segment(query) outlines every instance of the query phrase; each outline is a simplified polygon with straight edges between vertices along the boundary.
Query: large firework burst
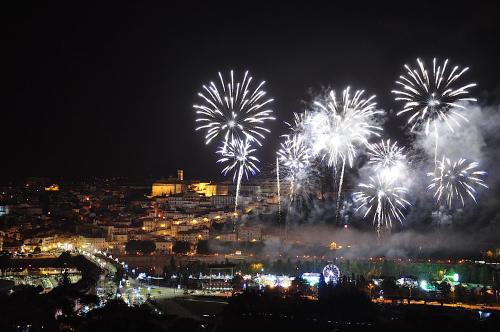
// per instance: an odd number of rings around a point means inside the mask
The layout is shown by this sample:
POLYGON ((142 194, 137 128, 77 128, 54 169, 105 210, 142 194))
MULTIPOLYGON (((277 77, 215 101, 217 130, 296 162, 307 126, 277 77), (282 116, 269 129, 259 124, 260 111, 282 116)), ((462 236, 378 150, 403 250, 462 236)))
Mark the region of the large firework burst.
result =
POLYGON ((396 82, 402 89, 392 91, 396 96, 395 100, 404 102, 403 109, 397 113, 398 116, 407 113, 411 113, 407 123, 411 125, 411 132, 419 125, 424 125, 425 133, 428 134, 430 125, 434 120, 443 121, 452 132, 454 126, 460 126, 460 121, 467 121, 466 117, 459 113, 459 109, 465 109, 463 102, 472 101, 476 101, 476 98, 467 97, 470 88, 477 85, 473 83, 463 85, 458 84, 459 79, 469 68, 460 69, 458 66, 453 67, 449 72, 448 59, 441 65, 437 64, 436 58, 433 59, 432 71, 426 68, 424 62, 417 58, 418 69, 414 69, 407 65, 404 66, 406 70, 406 75, 401 75, 396 82))
POLYGON ((376 103, 374 101, 375 96, 372 96, 367 99, 363 98, 364 90, 356 90, 352 96, 348 86, 343 92, 340 100, 337 100, 336 95, 334 90, 330 91, 327 100, 323 103, 316 100, 315 105, 319 108, 319 112, 315 113, 309 120, 313 138, 312 144, 314 153, 322 155, 323 158, 327 160, 328 165, 336 167, 339 161, 346 162, 351 166, 356 155, 357 149, 360 145, 367 145, 369 137, 373 135, 379 136, 379 132, 382 128, 374 124, 374 119, 376 115, 383 112, 375 110, 376 103))
POLYGON ((206 130, 205 140, 207 145, 215 138, 219 136, 223 136, 223 148, 224 150, 229 142, 235 140, 254 142, 261 146, 261 140, 265 138, 265 134, 270 132, 264 126, 266 121, 275 119, 272 115, 274 112, 266 107, 274 100, 266 98, 266 93, 263 89, 265 82, 264 80, 252 89, 252 78, 246 70, 242 82, 235 82, 234 74, 231 70, 229 82, 225 82, 221 73, 219 71, 219 83, 210 82, 208 86, 203 84, 203 91, 197 94, 202 100, 202 104, 198 104, 193 105, 198 116, 196 121, 199 125, 195 130, 206 130))
POLYGON ((345 167, 347 162, 351 168, 359 146, 367 146, 369 137, 373 135, 378 136, 382 128, 375 124, 375 116, 383 112, 375 110, 376 103, 374 101, 375 96, 372 96, 367 99, 363 98, 364 90, 356 90, 352 96, 348 86, 343 92, 340 100, 337 100, 335 91, 331 90, 327 97, 325 102, 316 101, 315 104, 318 109, 308 120, 308 127, 311 135, 312 153, 326 159, 328 166, 333 166, 335 180, 337 177, 337 165, 341 161, 340 176, 338 179, 337 202, 337 211, 339 211, 345 167))
POLYGON ((461 200, 462 206, 465 206, 465 199, 468 195, 476 203, 476 186, 488 188, 481 177, 487 173, 476 169, 480 165, 476 162, 470 162, 463 158, 453 161, 448 158, 443 157, 438 163, 436 171, 428 174, 432 179, 427 189, 434 191, 434 197, 438 203, 444 200, 451 209, 453 202, 457 199, 461 200))
POLYGON ((369 214, 373 214, 373 222, 379 230, 383 225, 388 228, 392 227, 393 220, 402 223, 405 217, 403 211, 411 205, 405 197, 409 191, 404 187, 395 185, 394 181, 377 175, 369 178, 369 182, 359 184, 360 191, 354 193, 353 198, 358 207, 356 211, 363 208, 366 209, 363 218, 366 218, 369 214))

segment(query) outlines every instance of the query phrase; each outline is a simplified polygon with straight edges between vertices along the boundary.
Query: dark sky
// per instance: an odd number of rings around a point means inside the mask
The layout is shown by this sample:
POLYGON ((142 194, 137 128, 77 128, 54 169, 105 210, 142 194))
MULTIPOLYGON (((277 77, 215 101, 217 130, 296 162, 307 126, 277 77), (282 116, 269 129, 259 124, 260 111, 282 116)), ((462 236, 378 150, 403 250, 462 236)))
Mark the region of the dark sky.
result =
MULTIPOLYGON (((282 121, 290 119, 291 112, 303 110, 300 100, 305 99, 307 88, 325 85, 341 88, 348 84, 377 94, 379 106, 386 109, 395 108, 390 91, 404 63, 416 58, 448 57, 454 64, 471 66, 468 77, 480 85, 475 91, 477 97, 498 90, 500 73, 500 10, 494 1, 456 3, 412 2, 412 7, 402 7, 398 1, 368 6, 360 2, 342 6, 310 1, 273 5, 247 1, 233 4, 199 4, 188 1, 165 1, 162 7, 141 4, 127 5, 123 2, 53 1, 49 4, 15 1, 16 7, 2 9, 3 22, 7 22, 2 53, 9 55, 2 63, 5 86, 2 95, 2 178, 32 175, 65 176, 98 175, 172 175, 177 168, 184 168, 188 177, 212 177, 219 174, 213 147, 205 147, 201 133, 195 133, 193 104, 201 84, 214 79, 218 71, 250 69, 256 79, 266 80, 269 94, 275 98, 274 109, 279 120, 271 126, 273 131, 260 154, 262 161, 270 161, 284 128, 282 121)), ((397 134, 398 129, 389 123, 389 131, 397 134)))

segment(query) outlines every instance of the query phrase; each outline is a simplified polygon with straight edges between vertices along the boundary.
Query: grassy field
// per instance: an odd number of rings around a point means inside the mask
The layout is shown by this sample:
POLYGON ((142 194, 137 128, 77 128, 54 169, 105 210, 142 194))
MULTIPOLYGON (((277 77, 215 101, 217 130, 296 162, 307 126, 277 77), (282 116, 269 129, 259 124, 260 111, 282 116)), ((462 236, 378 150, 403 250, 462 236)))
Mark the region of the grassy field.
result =
POLYGON ((186 298, 177 298, 173 300, 194 314, 199 316, 208 315, 214 315, 222 312, 227 303, 225 297, 224 299, 211 297, 190 297, 186 298))

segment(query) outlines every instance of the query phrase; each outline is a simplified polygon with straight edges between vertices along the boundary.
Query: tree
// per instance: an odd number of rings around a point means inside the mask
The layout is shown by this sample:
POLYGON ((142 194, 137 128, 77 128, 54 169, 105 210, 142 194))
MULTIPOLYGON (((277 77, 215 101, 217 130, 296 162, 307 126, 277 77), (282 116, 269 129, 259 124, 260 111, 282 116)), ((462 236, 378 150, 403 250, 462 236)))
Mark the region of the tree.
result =
POLYGON ((118 300, 110 300, 104 307, 92 310, 85 318, 80 331, 84 332, 89 331, 95 332, 106 331, 119 331, 123 332, 132 331, 166 331, 164 324, 160 317, 152 311, 152 306, 145 305, 130 307, 122 301, 118 300))
POLYGON ((188 253, 191 248, 191 246, 189 242, 183 241, 176 241, 172 249, 174 253, 183 254, 184 254, 188 253))
POLYGON ((451 287, 449 283, 445 281, 443 281, 438 285, 438 289, 441 293, 442 299, 447 302, 450 300, 451 291, 451 287))
POLYGON ((454 297, 457 302, 464 302, 466 298, 466 291, 465 287, 460 284, 454 287, 454 297))
POLYGON ((173 256, 171 256, 170 263, 170 268, 172 272, 175 272, 177 269, 176 260, 175 262, 175 257, 173 256))
POLYGON ((65 264, 71 264, 72 262, 72 257, 70 252, 68 251, 64 251, 64 252, 60 254, 57 260, 57 262, 59 265, 60 266, 65 266, 65 264))
POLYGON ((120 265, 117 265, 116 268, 117 270, 113 277, 113 280, 116 285, 119 286, 120 283, 125 276, 125 272, 124 268, 120 265))
POLYGON ((209 246, 207 240, 199 240, 197 244, 196 250, 197 254, 209 254, 210 252, 209 246))
POLYGON ((395 281, 391 278, 385 278, 382 282, 381 287, 384 293, 384 297, 395 297, 399 295, 399 288, 396 284, 395 281))
POLYGON ((61 279, 59 283, 60 286, 62 287, 66 287, 72 284, 69 278, 69 274, 67 270, 64 270, 62 274, 61 279))
POLYGON ((298 277, 296 277, 292 282, 291 287, 291 291, 296 293, 298 295, 306 294, 309 292, 310 288, 310 287, 306 280, 305 280, 300 276, 298 277))
POLYGON ((149 254, 155 251, 156 247, 155 243, 154 242, 149 240, 139 241, 135 240, 131 240, 126 243, 126 247, 125 247, 127 252, 139 252, 145 255, 149 254))
POLYGON ((331 287, 327 284, 324 277, 322 273, 320 275, 318 286, 318 296, 319 300, 321 300, 328 297, 330 290, 331 287))
POLYGON ((11 259, 10 254, 6 254, 4 253, 0 255, 0 272, 4 269, 9 268, 11 265, 11 259))
POLYGON ((243 284, 244 280, 242 276, 239 274, 235 274, 233 278, 231 283, 232 283, 233 290, 234 292, 239 291, 243 289, 243 284))
POLYGON ((282 260, 281 259, 277 259, 272 266, 272 271, 277 274, 283 274, 284 272, 284 265, 282 260))

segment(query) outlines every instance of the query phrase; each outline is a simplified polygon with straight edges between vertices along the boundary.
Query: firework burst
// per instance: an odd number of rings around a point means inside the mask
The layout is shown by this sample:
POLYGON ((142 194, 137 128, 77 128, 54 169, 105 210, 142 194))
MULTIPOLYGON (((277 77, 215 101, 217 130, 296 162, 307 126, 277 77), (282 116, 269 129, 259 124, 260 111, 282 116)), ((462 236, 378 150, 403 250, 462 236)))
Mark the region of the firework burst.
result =
POLYGON ((368 145, 368 153, 369 159, 368 164, 374 165, 374 170, 384 178, 390 178, 399 179, 406 168, 406 156, 404 152, 404 147, 399 147, 396 141, 391 143, 390 139, 386 140, 383 140, 378 143, 368 145))
POLYGON ((307 110, 301 113, 293 113, 293 122, 286 122, 284 123, 288 125, 290 131, 295 134, 303 134, 307 131, 307 127, 310 122, 311 116, 311 112, 310 114, 307 110))
POLYGON ((481 187, 488 188, 481 177, 487 173, 476 169, 480 165, 476 162, 470 162, 465 159, 461 158, 453 162, 448 158, 443 157, 438 164, 436 171, 427 174, 432 178, 431 182, 427 188, 434 191, 434 197, 438 203, 444 200, 450 209, 455 200, 459 199, 463 206, 465 206, 465 199, 468 195, 473 201, 477 203, 476 196, 477 192, 476 187, 481 187))
POLYGON ((281 143, 281 147, 277 153, 279 157, 281 164, 292 172, 295 173, 308 166, 310 159, 310 152, 309 148, 302 135, 285 135, 285 141, 281 143))
POLYGON ((259 170, 256 164, 260 161, 252 154, 257 150, 251 147, 251 143, 247 140, 243 141, 239 140, 230 140, 226 147, 220 147, 217 153, 222 156, 217 162, 227 165, 222 169, 222 173, 225 177, 228 173, 233 172, 233 182, 236 182, 235 209, 236 211, 238 204, 238 200, 241 183, 243 175, 248 179, 249 175, 255 175, 259 170))
POLYGON ((295 190, 294 190, 301 172, 309 166, 310 160, 311 158, 309 145, 305 141, 303 136, 299 134, 294 134, 290 135, 285 135, 285 141, 281 143, 281 148, 277 151, 278 161, 282 164, 286 171, 288 179, 290 182, 290 200, 293 200, 295 190))
POLYGON ((337 100, 335 91, 331 90, 325 103, 317 101, 314 104, 319 108, 319 112, 315 113, 309 121, 312 130, 313 140, 313 153, 322 155, 322 158, 327 160, 327 165, 336 167, 339 161, 348 162, 351 168, 359 145, 368 145, 368 138, 373 135, 378 136, 382 128, 378 126, 374 125, 374 119, 377 114, 383 113, 375 109, 376 104, 374 101, 375 96, 372 96, 367 99, 363 98, 364 90, 356 90, 352 96, 349 87, 342 92, 341 100, 337 100))
POLYGON ((312 151, 314 155, 320 155, 324 161, 326 159, 328 167, 333 167, 335 180, 337 177, 337 166, 340 160, 341 164, 340 176, 338 181, 337 200, 337 211, 339 211, 340 203, 345 167, 347 162, 351 168, 359 146, 364 146, 368 145, 368 140, 372 135, 379 136, 379 132, 383 129, 378 126, 374 125, 376 115, 383 113, 375 109, 376 104, 374 101, 375 95, 365 99, 363 96, 365 90, 356 90, 352 96, 349 86, 343 92, 339 101, 334 90, 330 91, 326 100, 324 103, 318 101, 314 102, 317 107, 318 111, 308 119, 308 125, 312 138, 312 151))
POLYGON ((219 71, 219 83, 210 82, 208 86, 203 84, 203 90, 197 94, 201 99, 203 103, 193 105, 197 115, 196 123, 198 124, 197 130, 203 130, 206 132, 205 137, 206 144, 208 144, 214 139, 219 136, 223 136, 223 149, 226 149, 228 143, 236 140, 254 142, 261 146, 261 140, 265 138, 265 134, 270 132, 264 125, 269 120, 274 120, 273 111, 267 107, 274 100, 266 98, 266 93, 263 89, 265 82, 264 80, 254 88, 252 86, 252 78, 246 70, 242 82, 235 82, 234 74, 231 70, 229 81, 225 81, 221 73, 219 71))
POLYGON ((353 193, 353 200, 358 206, 357 211, 363 208, 365 212, 362 218, 366 218, 369 214, 373 214, 373 222, 377 227, 377 231, 383 226, 391 229, 393 221, 403 222, 404 218, 404 212, 411 204, 406 198, 408 191, 405 187, 395 185, 395 181, 378 176, 368 178, 370 182, 358 184, 361 191, 353 193))
POLYGON ((437 64, 436 58, 433 58, 432 70, 426 68, 424 62, 417 58, 418 69, 414 69, 407 65, 404 66, 406 70, 406 75, 401 75, 396 83, 401 89, 392 91, 396 96, 395 100, 404 102, 403 109, 396 114, 399 116, 407 113, 411 114, 408 120, 412 132, 418 126, 423 125, 427 135, 429 132, 430 125, 434 120, 443 121, 452 132, 455 126, 460 126, 460 122, 467 121, 466 117, 459 113, 459 109, 465 109, 463 102, 476 101, 476 99, 468 97, 470 87, 471 88, 477 85, 473 83, 463 85, 458 84, 462 75, 468 70, 468 68, 460 69, 457 65, 450 70, 447 59, 442 65, 437 64))

